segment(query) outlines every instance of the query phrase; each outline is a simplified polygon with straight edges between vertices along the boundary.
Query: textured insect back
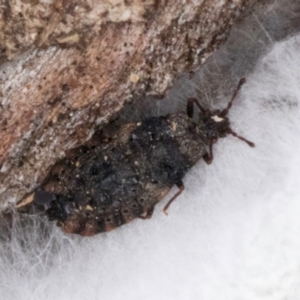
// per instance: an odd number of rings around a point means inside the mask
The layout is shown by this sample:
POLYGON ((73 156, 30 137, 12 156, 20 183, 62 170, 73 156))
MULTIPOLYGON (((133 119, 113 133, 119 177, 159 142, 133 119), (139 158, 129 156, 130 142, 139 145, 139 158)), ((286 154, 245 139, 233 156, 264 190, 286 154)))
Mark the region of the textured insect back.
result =
POLYGON ((226 108, 222 111, 211 111, 203 108, 196 99, 189 99, 187 105, 187 113, 181 112, 160 117, 151 117, 137 123, 109 124, 103 129, 97 132, 89 142, 68 152, 65 158, 55 164, 38 191, 26 198, 19 206, 23 208, 29 203, 34 206, 44 207, 46 214, 50 220, 56 220, 58 225, 66 232, 89 236, 98 233, 112 230, 137 218, 147 219, 151 217, 155 205, 176 185, 179 190, 168 202, 164 208, 165 213, 170 205, 184 189, 182 180, 187 172, 196 162, 202 158, 209 164, 212 160, 212 145, 221 137, 231 134, 253 146, 255 145, 232 131, 227 115, 238 92, 244 82, 243 78, 239 84, 226 108), (199 109, 201 114, 197 123, 193 122, 194 103, 199 109))

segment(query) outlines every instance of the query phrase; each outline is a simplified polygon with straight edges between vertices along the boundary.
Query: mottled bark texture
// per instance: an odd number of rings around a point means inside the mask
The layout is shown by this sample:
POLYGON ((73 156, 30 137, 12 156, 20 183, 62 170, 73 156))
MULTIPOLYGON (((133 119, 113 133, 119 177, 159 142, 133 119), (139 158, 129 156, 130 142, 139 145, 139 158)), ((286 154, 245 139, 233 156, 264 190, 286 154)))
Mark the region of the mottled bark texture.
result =
POLYGON ((92 134, 96 125, 104 122, 128 100, 143 97, 150 94, 162 96, 175 77, 183 73, 195 70, 219 45, 225 41, 231 26, 243 10, 250 7, 256 0, 203 0, 193 1, 174 0, 170 1, 110 0, 97 1, 93 0, 63 0, 59 1, 37 0, 2 0, 0 8, 0 130, 1 134, 0 153, 0 203, 15 202, 37 186, 45 176, 51 165, 69 149, 87 140, 92 134))

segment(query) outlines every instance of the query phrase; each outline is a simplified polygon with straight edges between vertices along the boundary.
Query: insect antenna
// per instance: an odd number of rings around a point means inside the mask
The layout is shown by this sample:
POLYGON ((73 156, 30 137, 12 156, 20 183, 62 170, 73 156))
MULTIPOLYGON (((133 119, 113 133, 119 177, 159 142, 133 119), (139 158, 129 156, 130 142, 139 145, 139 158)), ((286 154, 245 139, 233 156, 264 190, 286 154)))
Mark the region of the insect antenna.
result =
POLYGON ((237 94, 241 87, 245 82, 246 80, 245 78, 241 78, 237 87, 232 96, 232 97, 227 106, 228 107, 224 109, 220 114, 221 117, 223 117, 227 115, 229 111, 232 106, 232 104, 237 95, 237 94))
POLYGON ((230 128, 228 128, 226 132, 229 134, 230 134, 236 137, 245 142, 251 147, 255 147, 255 144, 252 142, 248 140, 241 136, 240 136, 236 133, 230 128))

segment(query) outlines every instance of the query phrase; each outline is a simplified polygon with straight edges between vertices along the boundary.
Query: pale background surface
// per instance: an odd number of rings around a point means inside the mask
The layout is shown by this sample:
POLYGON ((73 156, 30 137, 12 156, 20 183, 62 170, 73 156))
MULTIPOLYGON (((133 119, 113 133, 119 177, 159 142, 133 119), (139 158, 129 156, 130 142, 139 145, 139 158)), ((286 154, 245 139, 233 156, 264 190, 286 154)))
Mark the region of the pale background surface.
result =
MULTIPOLYGON (((300 35, 295 35, 280 42, 274 42, 298 31, 298 23, 289 22, 294 15, 288 3, 293 1, 284 1, 284 11, 279 15, 274 11, 281 1, 276 1, 274 6, 268 6, 261 18, 254 12, 248 27, 244 24, 239 24, 228 47, 222 50, 208 62, 205 69, 191 80, 181 80, 171 94, 182 104, 189 95, 207 97, 207 104, 217 108, 222 94, 224 99, 220 106, 225 106, 239 78, 246 75, 247 79, 230 113, 233 129, 255 143, 257 148, 252 148, 232 137, 221 140, 215 147, 215 159, 209 167, 201 160, 184 179, 186 189, 170 208, 168 218, 161 211, 166 201, 158 205, 151 220, 146 221, 138 220, 109 233, 89 238, 66 236, 53 226, 49 227, 36 218, 30 229, 15 227, 12 241, 3 241, 0 246, 0 289, 1 299, 10 300, 17 299, 28 300, 63 299, 82 300, 153 299, 255 300, 300 299, 300 217, 300 155, 300 35), (206 84, 199 85, 199 77, 206 84), (41 234, 41 226, 45 233, 44 239, 41 234)), ((165 110, 164 104, 159 107, 161 113, 165 110)))

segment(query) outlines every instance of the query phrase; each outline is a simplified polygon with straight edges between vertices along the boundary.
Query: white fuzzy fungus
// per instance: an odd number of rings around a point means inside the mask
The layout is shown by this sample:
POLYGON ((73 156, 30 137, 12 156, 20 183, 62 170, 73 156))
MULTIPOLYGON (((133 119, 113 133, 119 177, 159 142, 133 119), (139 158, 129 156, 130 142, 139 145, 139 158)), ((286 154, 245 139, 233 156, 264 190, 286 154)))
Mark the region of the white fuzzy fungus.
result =
MULTIPOLYGON (((228 114, 234 130, 256 144, 255 149, 231 136, 220 140, 214 147, 214 159, 211 165, 206 165, 202 159, 184 178, 185 190, 171 206, 167 217, 162 212, 165 201, 157 205, 153 217, 148 221, 137 220, 114 231, 87 238, 63 234, 60 229, 36 217, 24 228, 20 228, 16 220, 11 239, 0 238, 0 299, 11 300, 44 300, 48 299, 77 300, 171 299, 208 300, 267 300, 300 299, 300 153, 300 36, 296 35, 284 41, 269 44, 272 50, 257 62, 254 71, 249 74, 238 71, 232 76, 237 84, 241 74, 247 79, 228 114)), ((221 87, 219 93, 229 95, 220 106, 224 107, 230 98, 228 90, 221 87)), ((185 87, 181 86, 179 96, 186 99, 185 87)), ((245 51, 241 45, 239 56, 245 51)), ((232 58, 237 53, 227 53, 232 58)), ((261 42, 253 39, 251 44, 261 42)), ((222 63, 216 59, 215 64, 222 63)))

